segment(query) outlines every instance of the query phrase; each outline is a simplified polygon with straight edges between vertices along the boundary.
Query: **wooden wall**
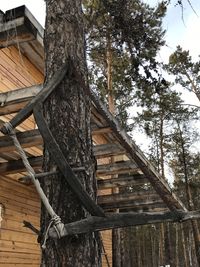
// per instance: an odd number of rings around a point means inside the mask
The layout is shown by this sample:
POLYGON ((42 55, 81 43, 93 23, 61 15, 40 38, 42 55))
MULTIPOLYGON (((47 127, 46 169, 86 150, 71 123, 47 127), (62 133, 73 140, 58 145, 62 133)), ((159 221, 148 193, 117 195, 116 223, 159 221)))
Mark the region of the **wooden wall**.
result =
MULTIPOLYGON (((30 230, 23 227, 23 220, 31 221, 30 222, 39 229, 40 207, 40 202, 33 186, 29 186, 23 185, 18 182, 18 178, 19 178, 26 174, 16 174, 14 175, 0 176, 0 207, 3 206, 2 220, 0 230, 0 267, 9 267, 16 266, 23 267, 27 266, 39 267, 40 259, 40 249, 37 242, 37 237, 30 230)), ((39 84, 43 82, 43 75, 29 60, 26 56, 22 55, 20 49, 13 46, 0 50, 0 92, 4 92, 30 86, 35 84, 39 84)), ((103 243, 111 266, 112 266, 112 236, 111 231, 104 231, 102 234, 103 243)), ((32 117, 18 127, 19 132, 35 128, 35 123, 32 117)), ((32 156, 37 156, 42 154, 42 148, 30 148, 25 150, 32 156)), ((0 120, 4 122, 10 120, 13 115, 9 115, 5 116, 1 116, 0 120)), ((17 153, 7 154, 8 159, 15 159, 19 158, 17 153)), ((103 267, 108 267, 105 254, 102 254, 103 267)), ((109 194, 111 190, 106 190, 98 193, 102 194, 109 194)), ((104 143, 104 141, 96 137, 97 143, 104 143)), ((0 162, 4 161, 0 154, 0 162)))
POLYGON ((0 230, 0 266, 5 267, 10 267, 15 266, 26 267, 30 266, 34 267, 38 267, 40 262, 40 249, 37 242, 37 236, 31 231, 23 226, 23 220, 29 221, 36 227, 39 229, 39 223, 40 203, 37 195, 33 187, 29 187, 21 184, 11 178, 0 176, 0 203, 3 207, 1 217, 2 218, 0 230))
MULTIPOLYGON (((13 266, 26 267, 30 266, 35 267, 39 267, 40 263, 40 249, 37 240, 37 236, 29 229, 23 227, 23 220, 31 222, 35 227, 39 228, 40 212, 40 201, 33 187, 20 184, 17 180, 18 178, 23 176, 23 174, 14 175, 0 176, 0 205, 2 208, 0 232, 0 267, 11 267, 13 266)), ((0 50, 0 92, 4 92, 33 85, 38 84, 43 82, 43 74, 24 56, 22 56, 20 49, 12 46, 0 50)), ((23 131, 29 129, 33 129, 35 125, 32 117, 17 129, 23 131)), ((42 152, 42 148, 40 149, 31 148, 26 151, 31 155, 40 155, 42 152)), ((16 159, 20 157, 15 153, 11 154, 7 153, 7 159, 16 159)), ((8 121, 13 115, 1 116, 0 121, 8 121)), ((0 156, 0 163, 5 160, 0 156)))

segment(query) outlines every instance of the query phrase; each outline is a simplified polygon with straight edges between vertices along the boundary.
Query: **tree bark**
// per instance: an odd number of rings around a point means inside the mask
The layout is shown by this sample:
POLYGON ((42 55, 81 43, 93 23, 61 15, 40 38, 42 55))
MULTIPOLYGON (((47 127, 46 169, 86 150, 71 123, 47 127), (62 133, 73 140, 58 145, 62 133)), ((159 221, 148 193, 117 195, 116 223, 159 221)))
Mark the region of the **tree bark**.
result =
MULTIPOLYGON (((79 172, 79 179, 92 198, 96 200, 96 182, 94 174, 95 168, 95 163, 92 151, 92 146, 90 126, 90 100, 83 88, 80 82, 75 79, 74 71, 79 73, 87 85, 87 74, 84 35, 81 5, 81 0, 60 0, 54 1, 46 0, 47 10, 45 38, 44 37, 46 62, 45 79, 45 84, 64 63, 69 62, 72 71, 66 75, 54 94, 53 92, 44 105, 44 113, 50 129, 71 167, 85 167, 85 171, 79 172)), ((101 259, 100 242, 98 234, 90 233, 77 236, 65 237, 59 240, 48 239, 47 243, 47 247, 42 253, 42 257, 41 266, 58 267, 101 266, 101 259)), ((56 213, 60 216, 63 223, 67 223, 85 218, 89 215, 59 172, 58 173, 43 180, 43 189, 56 213)), ((49 151, 45 147, 44 152, 44 161, 43 165, 45 171, 59 170, 59 166, 56 166, 49 151)), ((41 224, 41 232, 43 236, 48 226, 50 219, 44 207, 42 205, 41 224)))
POLYGON ((185 234, 183 226, 183 224, 180 224, 181 230, 181 235, 183 250, 184 264, 185 267, 189 267, 189 265, 188 260, 186 247, 185 234))
POLYGON ((175 260, 176 266, 179 266, 179 228, 177 222, 175 225, 176 234, 175 239, 175 260))

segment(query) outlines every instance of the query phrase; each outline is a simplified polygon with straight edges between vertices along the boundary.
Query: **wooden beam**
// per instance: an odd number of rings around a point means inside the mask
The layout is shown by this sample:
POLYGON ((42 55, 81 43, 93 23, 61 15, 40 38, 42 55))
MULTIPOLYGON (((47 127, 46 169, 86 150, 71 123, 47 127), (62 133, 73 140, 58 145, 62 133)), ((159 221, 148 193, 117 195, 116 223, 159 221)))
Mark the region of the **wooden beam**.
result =
POLYGON ((42 85, 36 85, 34 86, 28 87, 15 90, 6 92, 4 93, 0 93, 0 115, 5 115, 18 112, 19 111, 34 97, 42 90, 42 85))
POLYGON ((120 143, 122 147, 126 150, 128 157, 133 160, 149 180, 154 188, 166 204, 168 205, 169 209, 176 212, 177 209, 181 209, 186 210, 185 206, 183 204, 175 195, 171 190, 169 186, 165 180, 159 175, 153 166, 148 160, 139 148, 121 127, 118 122, 113 116, 106 108, 95 93, 87 87, 87 91, 89 92, 91 99, 97 108, 98 111, 102 116, 106 122, 112 129, 115 136, 120 143))
POLYGON ((127 211, 144 212, 148 212, 156 210, 154 209, 159 209, 160 211, 166 209, 168 209, 166 205, 161 199, 159 201, 158 198, 155 200, 144 200, 146 199, 137 200, 130 202, 109 203, 101 204, 97 203, 106 211, 112 211, 118 209, 121 211, 127 211))
MULTIPOLYGON (((97 159, 108 157, 116 155, 120 155, 125 153, 125 151, 120 145, 116 144, 110 144, 112 143, 108 144, 110 143, 106 144, 98 145, 93 146, 93 148, 94 154, 97 159)), ((93 135, 93 132, 92 133, 93 135)))
POLYGON ((132 173, 136 173, 140 170, 139 169, 136 164, 135 164, 131 161, 125 161, 121 162, 113 163, 110 164, 98 165, 97 172, 96 171, 97 176, 106 176, 115 174, 132 173))
POLYGON ((144 210, 148 211, 157 208, 163 209, 167 208, 166 204, 163 201, 156 193, 152 191, 148 192, 142 191, 137 191, 139 192, 123 193, 106 195, 98 196, 98 204, 105 210, 111 210, 115 209, 126 210, 132 210, 136 211, 141 209, 144 210))
MULTIPOLYGON (((20 143, 23 148, 34 147, 32 146, 42 145, 43 143, 42 137, 37 129, 33 130, 32 130, 24 132, 20 132, 16 134, 18 139, 20 143)), ((4 136, 0 137, 0 153, 9 152, 15 151, 15 147, 12 140, 9 136, 4 136)))
MULTIPOLYGON (((66 75, 66 73, 70 71, 70 63, 68 62, 62 66, 58 72, 56 72, 49 82, 49 83, 45 85, 41 91, 21 110, 20 111, 17 115, 12 118, 10 122, 13 127, 14 128, 18 126, 20 124, 26 119, 33 113, 33 109, 37 102, 40 101, 44 101, 60 83, 65 75, 66 75)), ((5 134, 7 133, 7 130, 4 126, 0 128, 0 131, 5 134)))
POLYGON ((114 178, 108 179, 98 179, 97 181, 99 190, 110 189, 117 187, 125 187, 136 186, 140 185, 147 184, 149 183, 148 179, 143 175, 139 174, 136 174, 136 175, 120 177, 113 179, 114 178))
POLYGON ((44 31, 42 27, 37 21, 27 8, 24 6, 20 6, 20 7, 6 11, 6 12, 3 16, 3 23, 0 23, 0 48, 8 47, 8 46, 30 41, 31 41, 37 38, 38 42, 42 43, 43 35, 44 35, 44 31))
POLYGON ((97 135, 111 133, 112 131, 113 130, 109 127, 101 127, 99 128, 93 128, 92 131, 93 135, 97 135))
POLYGON ((99 204, 105 204, 123 202, 130 202, 136 200, 142 200, 140 199, 151 200, 157 198, 161 199, 160 198, 156 193, 155 195, 155 191, 147 191, 147 192, 140 190, 142 191, 133 192, 125 193, 127 192, 122 193, 118 193, 114 194, 104 195, 98 196, 98 200, 99 204))
MULTIPOLYGON (((103 176, 120 173, 130 173, 138 171, 138 168, 133 163, 129 161, 125 161, 125 162, 116 163, 103 165, 98 165, 97 174, 99 176, 103 176)), ((21 172, 25 171, 25 169, 21 161, 22 160, 14 160, 12 161, 7 162, 3 163, 0 163, 0 173, 14 173, 21 172)), ((37 168, 42 166, 42 161, 43 157, 41 156, 37 157, 34 157, 29 159, 30 161, 30 163, 33 168, 37 168)))
POLYGON ((156 205, 161 205, 161 207, 166 207, 166 204, 163 203, 163 201, 155 192, 150 194, 151 193, 140 192, 134 193, 136 192, 131 192, 133 193, 115 194, 107 195, 98 197, 98 204, 105 210, 110 210, 118 208, 121 209, 128 209, 133 208, 137 209, 137 207, 142 208, 146 207, 146 209, 151 208, 156 205))
MULTIPOLYGON (((120 228, 132 226, 137 226, 141 225, 154 224, 166 222, 184 222, 184 221, 200 219, 200 211, 193 211, 189 212, 185 211, 178 211, 177 209, 177 213, 171 212, 167 212, 145 213, 134 213, 136 212, 120 213, 108 214, 105 218, 93 217, 89 217, 85 219, 67 224, 65 224, 63 235, 64 236, 72 235, 81 234, 89 232, 93 232, 107 230, 116 228, 120 228)), ((52 227, 49 232, 50 237, 57 238, 57 234, 52 227)))
MULTIPOLYGON (((26 170, 22 161, 20 160, 13 160, 8 162, 2 163, 0 163, 0 174, 9 174, 21 172, 25 172, 26 170)), ((39 157, 33 157, 28 159, 29 161, 29 162, 34 169, 38 169, 42 167, 42 163, 43 157, 41 156, 39 157)))
MULTIPOLYGON (((17 137, 22 147, 26 148, 44 144, 43 143, 43 140, 40 134, 39 130, 35 129, 36 130, 25 131, 27 132, 21 132, 17 133, 17 137)), ((108 157, 114 155, 119 155, 124 153, 124 151, 119 145, 115 144, 105 144, 101 145, 97 145, 93 146, 93 148, 94 154, 96 158, 103 158, 108 157)), ((9 136, 3 136, 1 137, 0 138, 0 153, 9 152, 16 150, 11 139, 9 136)))

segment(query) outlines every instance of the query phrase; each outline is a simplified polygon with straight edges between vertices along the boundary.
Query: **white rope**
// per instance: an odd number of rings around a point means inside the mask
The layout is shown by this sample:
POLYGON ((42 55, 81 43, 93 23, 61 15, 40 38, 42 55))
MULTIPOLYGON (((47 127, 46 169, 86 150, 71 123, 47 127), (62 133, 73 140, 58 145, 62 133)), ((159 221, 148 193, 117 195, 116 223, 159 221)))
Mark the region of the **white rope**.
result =
POLYGON ((61 219, 55 212, 51 206, 39 183, 38 179, 35 178, 35 174, 36 175, 34 170, 31 166, 24 151, 19 142, 16 135, 15 131, 12 126, 10 122, 8 122, 4 124, 8 134, 12 139, 17 151, 21 157, 22 160, 32 182, 35 186, 38 193, 43 203, 51 217, 51 220, 45 234, 44 243, 42 247, 46 248, 46 241, 48 237, 48 233, 51 226, 53 225, 59 238, 62 236, 63 228, 64 230, 64 225, 61 221, 61 219))

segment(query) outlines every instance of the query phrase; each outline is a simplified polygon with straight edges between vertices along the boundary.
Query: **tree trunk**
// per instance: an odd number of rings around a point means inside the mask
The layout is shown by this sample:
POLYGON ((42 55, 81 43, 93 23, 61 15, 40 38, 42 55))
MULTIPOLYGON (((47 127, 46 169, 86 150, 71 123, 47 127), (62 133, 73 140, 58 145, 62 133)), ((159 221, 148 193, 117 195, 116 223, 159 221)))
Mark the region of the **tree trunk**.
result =
POLYGON ((165 263, 169 265, 171 266, 169 267, 173 267, 175 266, 174 263, 172 255, 172 245, 170 233, 170 227, 169 223, 166 223, 165 226, 165 263))
POLYGON ((182 222, 180 225, 181 229, 182 241, 183 250, 184 264, 185 267, 189 267, 188 259, 187 254, 186 246, 185 235, 184 230, 182 222))
MULTIPOLYGON (((87 85, 87 73, 85 53, 84 33, 83 26, 81 4, 81 0, 60 0, 54 1, 46 0, 47 9, 46 28, 45 34, 46 72, 45 82, 47 83, 52 76, 65 62, 69 62, 71 70, 71 74, 68 73, 59 86, 46 102, 44 108, 44 114, 54 137, 59 145, 69 164, 74 167, 84 166, 86 171, 78 172, 78 177, 92 198, 96 200, 96 181, 94 175, 94 169, 95 163, 92 151, 92 147, 90 125, 90 101, 80 82, 75 79, 73 73, 75 71, 79 73, 87 85)), ((99 235, 92 233, 75 236, 67 237, 57 241, 50 239, 47 242, 47 247, 42 254, 42 261, 41 266, 58 267, 101 266, 101 256, 99 235)), ((89 215, 66 182, 61 174, 57 174, 43 180, 43 189, 55 211, 60 216, 63 223, 67 223, 85 218, 89 215)), ((56 166, 49 151, 45 147, 44 152, 44 171, 59 169, 59 166, 56 166)), ((41 222, 41 226, 42 234, 44 234, 49 223, 50 219, 44 207, 42 207, 41 222)))
POLYGON ((165 265, 164 264, 164 257, 165 259, 164 254, 165 256, 164 247, 164 225, 162 222, 160 225, 160 231, 159 246, 159 266, 165 265))
POLYGON ((176 222, 175 227, 176 232, 175 241, 175 257, 176 259, 175 260, 176 266, 179 266, 179 227, 177 226, 179 226, 176 222))

